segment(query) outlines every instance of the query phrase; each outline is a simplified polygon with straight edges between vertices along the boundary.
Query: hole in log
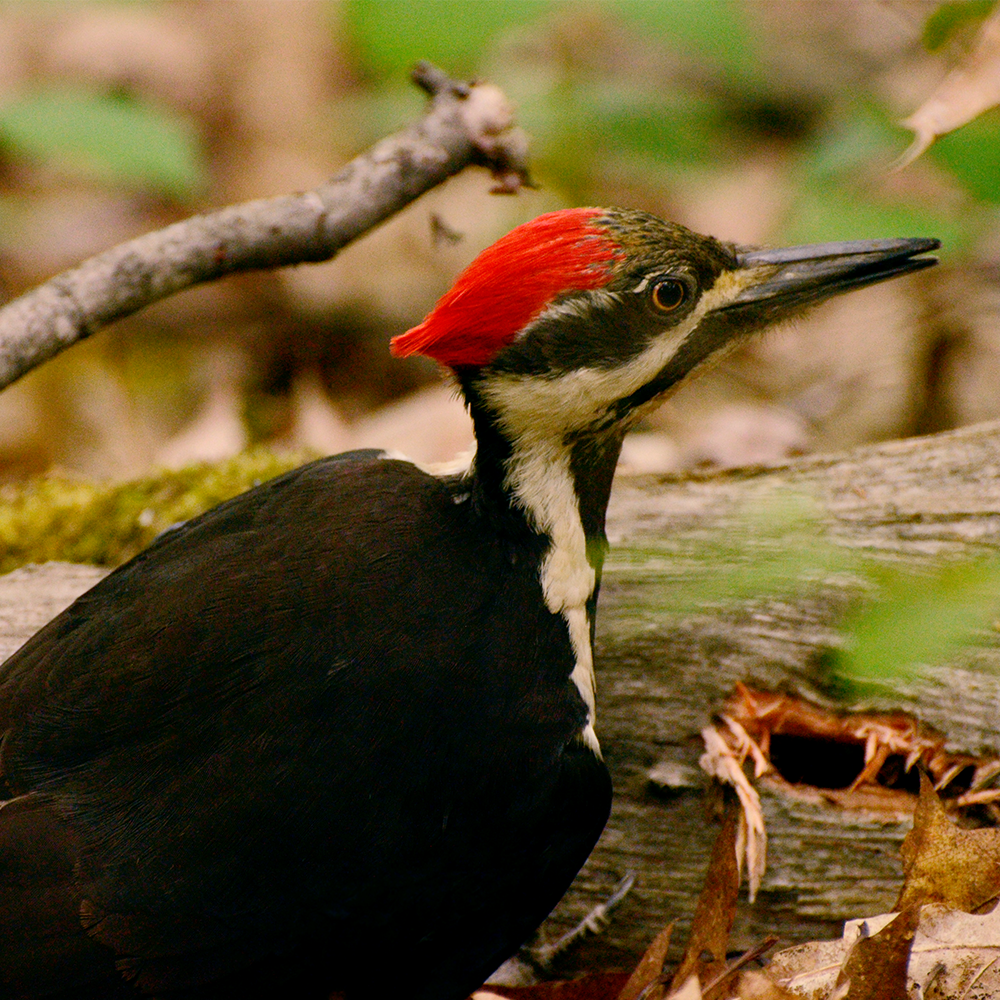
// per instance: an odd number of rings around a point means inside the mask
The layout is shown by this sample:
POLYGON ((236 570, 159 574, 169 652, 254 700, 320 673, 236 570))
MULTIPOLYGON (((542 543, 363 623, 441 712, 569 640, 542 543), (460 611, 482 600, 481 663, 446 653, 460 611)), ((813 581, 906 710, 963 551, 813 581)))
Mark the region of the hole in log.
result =
POLYGON ((739 683, 722 710, 715 728, 737 768, 751 758, 763 783, 791 795, 834 804, 844 808, 906 815, 912 812, 919 789, 919 772, 924 769, 951 810, 963 813, 970 822, 1000 825, 1000 788, 996 787, 1000 768, 1000 756, 962 754, 946 751, 946 736, 905 713, 840 713, 790 695, 753 689, 739 683))
MULTIPOLYGON (((896 789, 907 792, 915 796, 919 794, 919 770, 913 767, 906 771, 906 758, 899 754, 893 754, 888 757, 876 776, 876 782, 881 786, 892 789, 896 789)), ((954 781, 948 786, 952 792, 957 793, 960 787, 964 790, 968 790, 968 779, 973 772, 973 768, 967 768, 962 772, 968 776, 965 785, 957 787, 954 781)))
POLYGON ((783 779, 792 784, 806 784, 825 789, 840 789, 849 787, 860 775, 865 765, 863 744, 802 736, 778 734, 770 737, 770 762, 783 779))

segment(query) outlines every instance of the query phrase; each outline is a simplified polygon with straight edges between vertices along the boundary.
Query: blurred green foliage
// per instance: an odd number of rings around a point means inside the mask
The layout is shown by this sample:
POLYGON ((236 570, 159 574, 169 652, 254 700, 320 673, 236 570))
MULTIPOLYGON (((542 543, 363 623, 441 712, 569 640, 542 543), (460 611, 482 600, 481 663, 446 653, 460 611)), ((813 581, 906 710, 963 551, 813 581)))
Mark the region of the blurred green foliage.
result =
POLYGON ((957 34, 977 28, 993 9, 996 0, 945 0, 928 17, 925 23, 923 35, 923 44, 930 51, 937 51, 953 40, 957 34))
MULTIPOLYGON (((402 110, 390 95, 404 87, 405 70, 421 57, 436 60, 453 74, 484 74, 502 86, 517 104, 519 120, 532 136, 534 170, 546 188, 560 192, 567 202, 588 202, 617 184, 669 192, 672 182, 739 168, 758 148, 780 148, 793 197, 770 235, 775 242, 804 242, 901 234, 938 236, 953 251, 973 247, 995 217, 982 209, 1000 203, 997 165, 1000 137, 995 121, 977 122, 940 141, 928 154, 966 197, 929 197, 892 183, 886 171, 907 146, 912 136, 894 121, 901 113, 888 107, 876 73, 836 76, 818 69, 814 80, 793 79, 751 6, 733 0, 592 0, 587 4, 553 0, 410 0, 345 0, 345 17, 360 64, 376 86, 368 109, 357 117, 387 125, 387 108, 402 110), (591 48, 572 35, 593 35, 591 48)), ((993 0, 940 4, 926 21, 925 43, 937 49, 972 31, 993 7, 993 0)))
POLYGON ((782 489, 756 498, 740 512, 730 530, 678 542, 668 539, 669 550, 635 547, 613 548, 610 558, 614 564, 640 570, 657 578, 649 583, 663 589, 652 605, 677 618, 699 613, 709 606, 729 606, 740 603, 792 596, 836 574, 849 574, 855 583, 860 566, 855 553, 832 542, 826 535, 822 506, 811 496, 794 490, 782 489))
MULTIPOLYGON (((404 75, 419 58, 438 62, 454 74, 471 74, 478 70, 491 45, 517 28, 537 24, 567 5, 566 0, 351 0, 345 0, 345 14, 362 64, 378 81, 404 75)), ((639 30, 642 34, 705 54, 739 79, 759 72, 760 67, 753 55, 746 14, 738 0, 612 0, 594 5, 596 9, 604 9, 639 30)), ((588 16, 587 5, 579 5, 582 16, 588 16)))
POLYGON ((845 645, 834 661, 836 671, 848 680, 859 682, 903 677, 922 666, 942 663, 987 630, 995 630, 994 622, 1000 611, 1000 558, 988 558, 932 563, 922 571, 869 563, 864 574, 873 588, 872 598, 861 605, 844 624, 845 645))
POLYGON ((731 79, 746 84, 764 82, 766 75, 759 55, 747 8, 737 0, 669 0, 665 4, 644 0, 612 0, 605 8, 643 36, 650 38, 679 51, 704 57, 731 79))
POLYGON ((884 171, 910 141, 911 134, 890 120, 886 110, 870 97, 850 100, 826 121, 823 127, 802 144, 792 171, 794 207, 781 235, 790 244, 873 237, 888 233, 934 235, 952 252, 970 247, 982 228, 972 214, 950 212, 919 198, 888 198, 873 180, 873 175, 884 171))
POLYGON ((206 170, 192 124, 177 114, 165 111, 131 96, 113 96, 53 87, 30 92, 0 106, 0 148, 11 154, 42 162, 64 174, 142 189, 180 200, 191 198, 206 187, 206 170))
POLYGON ((550 0, 478 0, 347 0, 345 14, 362 64, 376 82, 404 79, 417 60, 425 59, 443 66, 454 75, 472 76, 478 68, 483 52, 497 36, 517 26, 530 22, 550 8, 550 0))
POLYGON ((1000 110, 994 108, 966 125, 937 139, 931 151, 938 163, 948 168, 967 190, 976 198, 987 203, 1000 204, 1000 110))
POLYGON ((668 551, 631 547, 612 550, 611 561, 649 575, 644 605, 677 619, 715 609, 797 599, 831 587, 850 598, 838 629, 841 643, 826 656, 823 681, 832 693, 850 700, 913 677, 925 668, 943 664, 972 643, 982 646, 997 643, 1000 613, 1000 555, 968 559, 927 557, 922 564, 839 544, 829 535, 829 521, 820 502, 796 489, 781 489, 755 498, 726 533, 682 541, 668 551))

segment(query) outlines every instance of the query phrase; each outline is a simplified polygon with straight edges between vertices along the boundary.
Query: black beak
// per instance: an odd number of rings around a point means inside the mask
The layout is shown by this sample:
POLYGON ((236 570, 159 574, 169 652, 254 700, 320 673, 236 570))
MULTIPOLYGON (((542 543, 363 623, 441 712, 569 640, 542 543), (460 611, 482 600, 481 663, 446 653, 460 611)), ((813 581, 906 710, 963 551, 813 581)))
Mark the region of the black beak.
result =
POLYGON ((772 305, 781 312, 817 302, 842 292, 859 288, 896 276, 925 268, 937 263, 937 257, 918 256, 939 248, 941 241, 931 238, 912 238, 835 242, 778 249, 742 249, 737 251, 737 261, 743 269, 762 269, 761 280, 747 287, 720 311, 739 310, 743 307, 772 305))
POLYGON ((618 402, 613 413, 619 419, 680 383, 707 359, 770 324, 788 318, 804 308, 835 295, 934 265, 938 259, 921 255, 938 248, 941 242, 932 238, 848 241, 777 249, 736 248, 737 270, 747 284, 733 299, 712 309, 678 347, 676 352, 658 376, 629 397, 618 402))

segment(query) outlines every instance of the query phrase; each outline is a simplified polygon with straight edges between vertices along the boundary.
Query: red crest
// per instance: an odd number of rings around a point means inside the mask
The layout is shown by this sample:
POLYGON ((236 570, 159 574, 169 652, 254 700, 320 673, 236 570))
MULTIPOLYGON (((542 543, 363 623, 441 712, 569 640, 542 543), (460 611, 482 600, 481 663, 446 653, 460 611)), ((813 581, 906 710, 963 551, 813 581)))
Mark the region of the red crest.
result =
POLYGON ((599 288, 611 279, 611 262, 621 256, 621 250, 605 228, 592 222, 605 211, 597 208, 579 208, 550 212, 520 226, 483 251, 459 276, 455 283, 421 324, 392 339, 390 348, 396 357, 421 353, 448 367, 479 366, 489 362, 558 295, 572 291, 599 288))

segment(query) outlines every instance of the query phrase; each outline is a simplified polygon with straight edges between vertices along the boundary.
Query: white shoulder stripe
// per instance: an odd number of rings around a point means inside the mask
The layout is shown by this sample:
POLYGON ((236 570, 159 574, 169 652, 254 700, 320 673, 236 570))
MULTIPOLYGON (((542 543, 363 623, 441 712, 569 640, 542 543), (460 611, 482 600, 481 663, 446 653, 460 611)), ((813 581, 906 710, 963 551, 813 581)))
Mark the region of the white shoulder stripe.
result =
POLYGON ((550 546, 540 569, 540 581, 546 605, 552 614, 561 614, 566 622, 575 663, 571 678, 587 707, 588 721, 580 736, 596 754, 601 755, 594 727, 596 716, 595 681, 587 604, 596 587, 596 572, 587 559, 586 539, 580 516, 575 484, 570 468, 570 452, 560 439, 541 437, 527 441, 522 437, 516 441, 507 472, 507 484, 535 526, 550 538, 550 546))

